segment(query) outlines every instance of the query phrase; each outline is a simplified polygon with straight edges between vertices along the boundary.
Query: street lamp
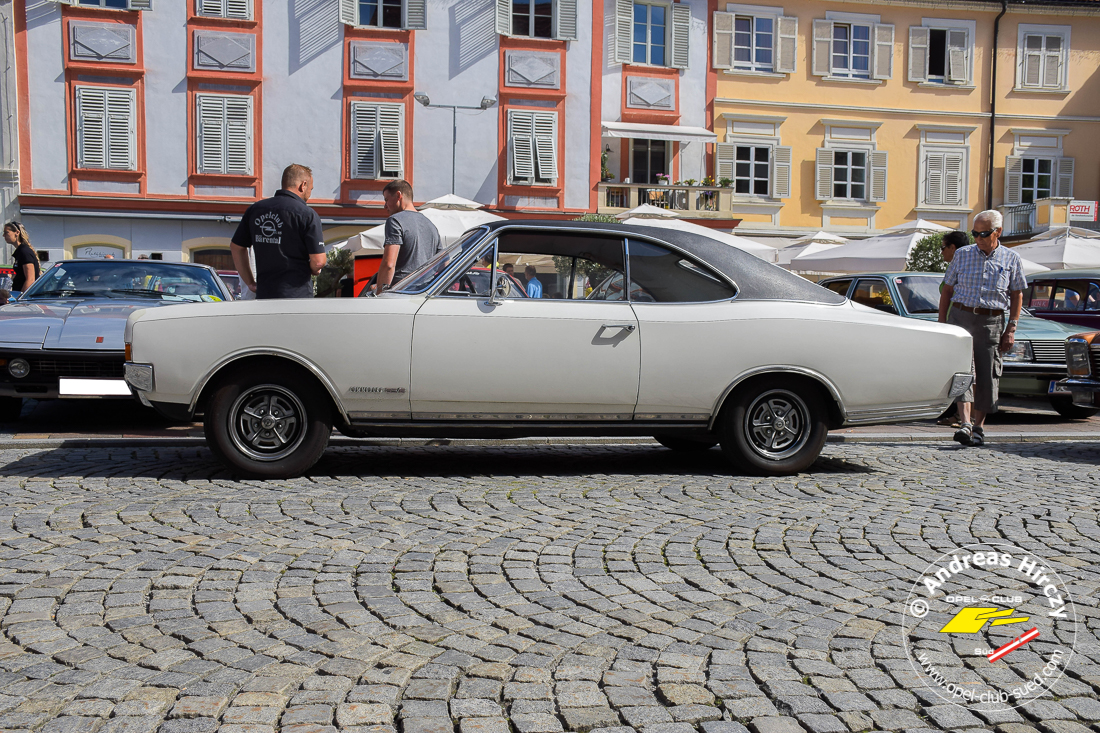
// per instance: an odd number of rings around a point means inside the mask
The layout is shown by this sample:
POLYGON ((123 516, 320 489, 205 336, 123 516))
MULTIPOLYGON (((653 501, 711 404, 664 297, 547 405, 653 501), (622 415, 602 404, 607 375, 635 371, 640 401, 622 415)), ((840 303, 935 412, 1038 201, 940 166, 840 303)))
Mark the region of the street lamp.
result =
POLYGON ((437 104, 432 104, 428 94, 421 92, 414 92, 413 96, 416 101, 427 108, 448 108, 452 110, 452 125, 453 129, 452 142, 452 181, 451 194, 455 193, 456 158, 457 140, 457 109, 474 110, 485 110, 494 106, 498 102, 494 97, 484 96, 478 106, 472 106, 437 104))

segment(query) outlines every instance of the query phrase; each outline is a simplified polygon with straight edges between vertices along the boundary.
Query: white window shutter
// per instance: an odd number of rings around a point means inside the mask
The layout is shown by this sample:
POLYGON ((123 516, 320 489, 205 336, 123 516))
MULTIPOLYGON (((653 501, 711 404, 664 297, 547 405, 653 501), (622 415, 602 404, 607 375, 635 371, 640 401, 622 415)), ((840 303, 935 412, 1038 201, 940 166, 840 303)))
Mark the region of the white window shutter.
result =
POLYGON ((926 153, 925 158, 924 204, 935 206, 943 205, 944 201, 945 175, 945 153, 926 153))
POLYGON ((381 170, 388 175, 395 174, 400 176, 404 169, 403 142, 403 106, 395 104, 384 104, 379 106, 379 125, 381 156, 381 170))
POLYGON ((777 31, 774 36, 774 47, 773 51, 774 65, 774 71, 778 73, 795 73, 797 68, 797 46, 798 18, 784 16, 776 19, 777 31))
POLYGON ((1062 78, 1063 67, 1062 60, 1062 39, 1057 36, 1047 36, 1044 54, 1043 83, 1044 88, 1057 89, 1063 87, 1062 78), (1051 50, 1051 46, 1055 46, 1055 50, 1051 50))
POLYGON ((909 50, 908 81, 913 82, 926 82, 928 77, 928 65, 930 29, 919 26, 911 26, 909 30, 909 50))
POLYGON ((225 17, 234 19, 251 20, 253 16, 252 11, 252 0, 225 0, 225 17))
POLYGON ((107 133, 107 167, 116 170, 136 170, 136 92, 131 89, 112 89, 106 91, 107 133))
POLYGON ((426 0, 404 0, 403 5, 403 29, 423 30, 426 29, 426 0))
POLYGON ((559 40, 578 40, 578 15, 577 0, 556 0, 553 4, 556 18, 555 26, 556 30, 555 38, 559 40))
POLYGON ((712 60, 713 69, 729 69, 733 68, 734 24, 735 14, 723 12, 715 12, 713 16, 713 37, 712 60))
POLYGON ((359 25, 358 8, 358 0, 338 0, 339 4, 339 18, 341 23, 354 27, 359 25))
POLYGON ((1074 158, 1069 158, 1063 157, 1055 160, 1057 173, 1057 181, 1056 196, 1062 198, 1072 198, 1073 194, 1074 164, 1074 158))
POLYGON ((895 28, 893 24, 877 24, 873 26, 874 42, 873 78, 883 80, 892 78, 894 50, 895 28))
POLYGON ((554 180, 558 177, 556 144, 557 134, 557 113, 534 113, 533 118, 535 150, 538 173, 538 178, 554 180))
POLYGON ((136 11, 151 11, 153 8, 153 0, 129 0, 129 9, 136 11))
POLYGON ((1004 205, 1019 205, 1022 197, 1022 157, 1016 156, 1006 156, 1005 171, 1005 182, 1004 205))
POLYGON ((792 148, 788 146, 775 146, 772 151, 773 166, 772 173, 772 190, 771 194, 773 198, 781 199, 790 198, 791 188, 792 148))
POLYGON ((197 4, 197 14, 210 17, 222 17, 225 12, 225 0, 196 0, 197 4))
POLYGON ((730 179, 734 179, 734 170, 736 151, 736 145, 733 143, 717 143, 715 146, 715 153, 716 159, 715 163, 716 177, 718 179, 726 178, 730 179))
POLYGON ((947 31, 948 79, 953 83, 963 84, 969 81, 969 70, 967 61, 968 53, 968 31, 963 29, 952 29, 947 31))
POLYGON ((967 186, 967 181, 965 177, 966 165, 966 155, 962 152, 947 152, 944 157, 945 161, 944 170, 944 204, 950 206, 962 206, 966 200, 967 186))
POLYGON ((820 201, 830 200, 833 196, 833 173, 834 157, 832 149, 818 148, 816 152, 815 183, 816 199, 820 201))
POLYGON ((871 168, 870 173, 870 201, 881 202, 887 200, 888 166, 888 151, 877 150, 870 153, 871 168))
POLYGON ((378 124, 378 109, 377 105, 353 102, 350 109, 351 157, 351 177, 356 178, 367 179, 377 177, 377 162, 376 151, 378 124))
POLYGON ((1043 41, 1042 36, 1034 35, 1026 35, 1024 39, 1022 66, 1022 86, 1039 86, 1041 82, 1042 52, 1043 41))
POLYGON ((828 20, 814 19, 813 31, 812 75, 828 77, 831 71, 831 52, 833 29, 833 23, 828 20))
POLYGON ((533 134, 533 113, 520 111, 509 111, 509 137, 511 145, 512 159, 512 180, 519 180, 534 179, 535 172, 534 161, 533 134))
POLYGON ((691 12, 691 6, 686 3, 674 3, 671 7, 671 66, 680 69, 688 69, 690 60, 691 12))
POLYGON ((233 175, 252 175, 252 98, 245 96, 225 97, 226 120, 226 136, 225 173, 233 175))
POLYGON ((615 63, 630 63, 632 59, 633 13, 633 0, 615 0, 615 24, 614 59, 615 63))
POLYGON ((82 168, 105 168, 107 159, 107 127, 106 94, 105 90, 86 87, 77 87, 76 92, 77 152, 77 167, 82 168))
POLYGON ((206 174, 219 174, 225 172, 225 101, 223 97, 208 95, 200 95, 197 100, 198 125, 197 156, 198 172, 206 174))
POLYGON ((512 4, 511 0, 496 0, 495 9, 495 27, 496 33, 506 36, 511 36, 512 32, 512 4))

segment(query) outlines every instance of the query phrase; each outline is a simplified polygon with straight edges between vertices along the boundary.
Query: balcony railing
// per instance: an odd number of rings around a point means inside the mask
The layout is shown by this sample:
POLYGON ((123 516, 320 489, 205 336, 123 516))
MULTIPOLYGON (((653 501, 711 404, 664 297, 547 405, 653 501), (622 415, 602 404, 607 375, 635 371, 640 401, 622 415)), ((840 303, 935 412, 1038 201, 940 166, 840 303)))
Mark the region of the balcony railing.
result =
POLYGON ((733 219, 731 189, 726 188, 699 186, 599 183, 599 213, 617 214, 643 204, 647 204, 679 213, 688 213, 697 218, 712 218, 733 219))
POLYGON ((1001 212, 1004 218, 1003 231, 1004 236, 1028 235, 1035 230, 1037 207, 1035 203, 1004 207, 1001 212))

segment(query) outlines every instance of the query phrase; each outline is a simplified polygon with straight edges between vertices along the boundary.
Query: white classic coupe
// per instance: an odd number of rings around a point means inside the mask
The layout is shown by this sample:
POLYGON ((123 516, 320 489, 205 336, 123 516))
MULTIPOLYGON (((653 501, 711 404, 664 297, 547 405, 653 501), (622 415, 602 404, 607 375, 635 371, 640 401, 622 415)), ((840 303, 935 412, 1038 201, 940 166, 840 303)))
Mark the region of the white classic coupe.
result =
POLYGON ((480 226, 378 298, 244 301, 137 311, 128 319, 126 378, 141 400, 175 419, 202 417, 209 446, 236 473, 262 479, 302 475, 322 456, 333 427, 356 437, 510 437, 558 435, 650 435, 672 450, 705 450, 717 445, 743 470, 776 475, 803 471, 816 460, 831 428, 937 417, 971 382, 971 339, 959 328, 897 317, 852 303, 843 297, 713 239, 671 230, 621 225, 527 220, 480 226), (521 273, 536 271, 542 294, 521 273), (514 265, 516 278, 504 274, 506 264, 514 265))

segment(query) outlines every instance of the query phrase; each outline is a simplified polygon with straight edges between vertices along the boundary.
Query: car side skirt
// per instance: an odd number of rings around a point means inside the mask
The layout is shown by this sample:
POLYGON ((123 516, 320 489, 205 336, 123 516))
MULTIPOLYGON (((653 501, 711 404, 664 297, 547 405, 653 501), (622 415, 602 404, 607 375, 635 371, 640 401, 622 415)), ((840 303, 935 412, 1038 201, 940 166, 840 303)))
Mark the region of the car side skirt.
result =
POLYGON ((451 420, 357 421, 340 430, 354 437, 462 438, 512 438, 566 436, 606 436, 633 437, 671 434, 704 437, 711 434, 705 420, 690 422, 643 421, 635 420, 611 421, 531 421, 451 420))

